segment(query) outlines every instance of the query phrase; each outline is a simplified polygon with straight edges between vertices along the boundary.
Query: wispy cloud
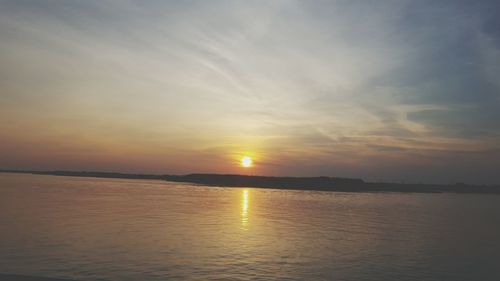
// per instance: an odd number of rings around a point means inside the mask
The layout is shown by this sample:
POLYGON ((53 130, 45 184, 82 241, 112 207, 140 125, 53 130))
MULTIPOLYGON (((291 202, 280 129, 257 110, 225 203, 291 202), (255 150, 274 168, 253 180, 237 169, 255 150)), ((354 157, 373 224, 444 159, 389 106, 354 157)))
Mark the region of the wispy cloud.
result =
POLYGON ((493 12, 500 6, 494 1, 344 1, 92 1, 56 3, 49 1, 3 1, 0 5, 0 126, 3 145, 0 165, 44 167, 41 163, 55 153, 68 156, 62 162, 53 161, 53 167, 108 167, 146 171, 235 171, 228 159, 239 151, 252 150, 262 158, 259 172, 271 174, 303 173, 360 176, 419 179, 439 170, 443 176, 433 176, 432 180, 482 180, 498 147, 500 130, 496 122, 500 108, 500 46, 499 21, 493 12), (87 162, 73 151, 94 151, 87 162), (141 160, 133 164, 116 155, 121 153, 141 160), (458 155, 463 155, 463 164, 448 165, 458 155), (462 173, 466 166, 470 169, 468 179, 462 173), (116 151, 110 159, 104 151, 116 151), (29 144, 28 139, 37 141, 39 145, 29 144), (162 160, 177 156, 178 161, 162 160), (412 176, 409 170, 422 170, 412 176), (41 152, 30 158, 33 151, 41 152))

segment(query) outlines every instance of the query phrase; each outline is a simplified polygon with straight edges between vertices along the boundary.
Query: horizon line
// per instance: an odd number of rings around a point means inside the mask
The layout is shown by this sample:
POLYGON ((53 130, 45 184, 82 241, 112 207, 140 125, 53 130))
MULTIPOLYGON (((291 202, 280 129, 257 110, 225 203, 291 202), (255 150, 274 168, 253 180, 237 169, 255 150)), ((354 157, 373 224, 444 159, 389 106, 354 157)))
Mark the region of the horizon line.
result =
POLYGON ((420 182, 411 182, 403 180, 399 182, 393 181, 367 181, 363 178, 334 176, 327 176, 323 175, 317 176, 295 176, 255 175, 241 174, 221 173, 217 173, 195 172, 183 174, 155 173, 144 173, 128 172, 85 170, 35 170, 13 169, 6 169, 0 168, 0 173, 25 173, 47 175, 56 175, 50 173, 91 173, 100 174, 132 176, 157 177, 167 176, 172 177, 183 177, 197 175, 211 175, 228 176, 251 177, 272 178, 279 179, 277 178, 300 179, 317 179, 321 178, 351 180, 359 180, 366 184, 387 184, 410 185, 420 185, 443 186, 455 186, 460 185, 486 187, 500 187, 500 183, 487 184, 483 184, 459 182, 440 183, 420 182))

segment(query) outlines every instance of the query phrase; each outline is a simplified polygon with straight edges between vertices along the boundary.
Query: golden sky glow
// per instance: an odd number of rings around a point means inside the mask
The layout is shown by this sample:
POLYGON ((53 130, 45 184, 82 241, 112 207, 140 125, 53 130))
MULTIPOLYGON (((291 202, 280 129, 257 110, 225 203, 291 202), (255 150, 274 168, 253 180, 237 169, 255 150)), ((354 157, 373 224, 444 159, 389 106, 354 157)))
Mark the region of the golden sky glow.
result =
POLYGON ((151 173, 247 173, 268 175, 361 177, 370 180, 433 182, 499 182, 500 150, 500 85, 497 78, 500 61, 499 35, 493 32, 497 19, 478 3, 476 15, 458 3, 449 10, 446 3, 436 9, 417 1, 373 1, 369 9, 355 1, 215 1, 175 2, 166 1, 126 2, 82 1, 68 3, 1 1, 0 7, 0 169, 90 170, 151 173))

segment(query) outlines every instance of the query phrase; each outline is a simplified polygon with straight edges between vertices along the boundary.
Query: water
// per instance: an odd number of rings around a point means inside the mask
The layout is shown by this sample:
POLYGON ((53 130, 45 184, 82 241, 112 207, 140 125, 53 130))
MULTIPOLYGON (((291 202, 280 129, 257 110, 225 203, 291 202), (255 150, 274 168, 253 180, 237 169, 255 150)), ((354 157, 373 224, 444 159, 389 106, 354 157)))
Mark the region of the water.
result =
POLYGON ((241 188, 217 188, 159 181, 60 177, 17 174, 0 174, 0 272, 88 280, 454 280, 500 280, 500 195, 375 193, 342 193, 241 188))

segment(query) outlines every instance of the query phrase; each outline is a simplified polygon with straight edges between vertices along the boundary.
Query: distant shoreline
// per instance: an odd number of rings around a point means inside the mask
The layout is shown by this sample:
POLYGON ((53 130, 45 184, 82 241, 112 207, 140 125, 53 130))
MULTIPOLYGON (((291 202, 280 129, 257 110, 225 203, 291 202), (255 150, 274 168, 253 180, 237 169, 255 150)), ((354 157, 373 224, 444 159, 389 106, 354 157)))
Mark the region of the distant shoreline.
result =
POLYGON ((400 192, 423 193, 445 193, 443 192, 461 193, 500 194, 500 185, 494 185, 447 184, 416 184, 384 183, 366 182, 362 179, 358 179, 331 177, 282 177, 235 175, 227 174, 204 174, 170 175, 132 174, 123 173, 101 172, 69 171, 40 171, 18 170, 0 170, 0 173, 22 173, 42 175, 105 178, 136 179, 164 180, 174 182, 183 182, 210 186, 233 187, 243 187, 266 188, 292 190, 328 191, 337 192, 400 192))
POLYGON ((0 273, 0 280, 5 281, 73 281, 69 279, 52 278, 48 277, 32 276, 13 274, 10 274, 0 273))

